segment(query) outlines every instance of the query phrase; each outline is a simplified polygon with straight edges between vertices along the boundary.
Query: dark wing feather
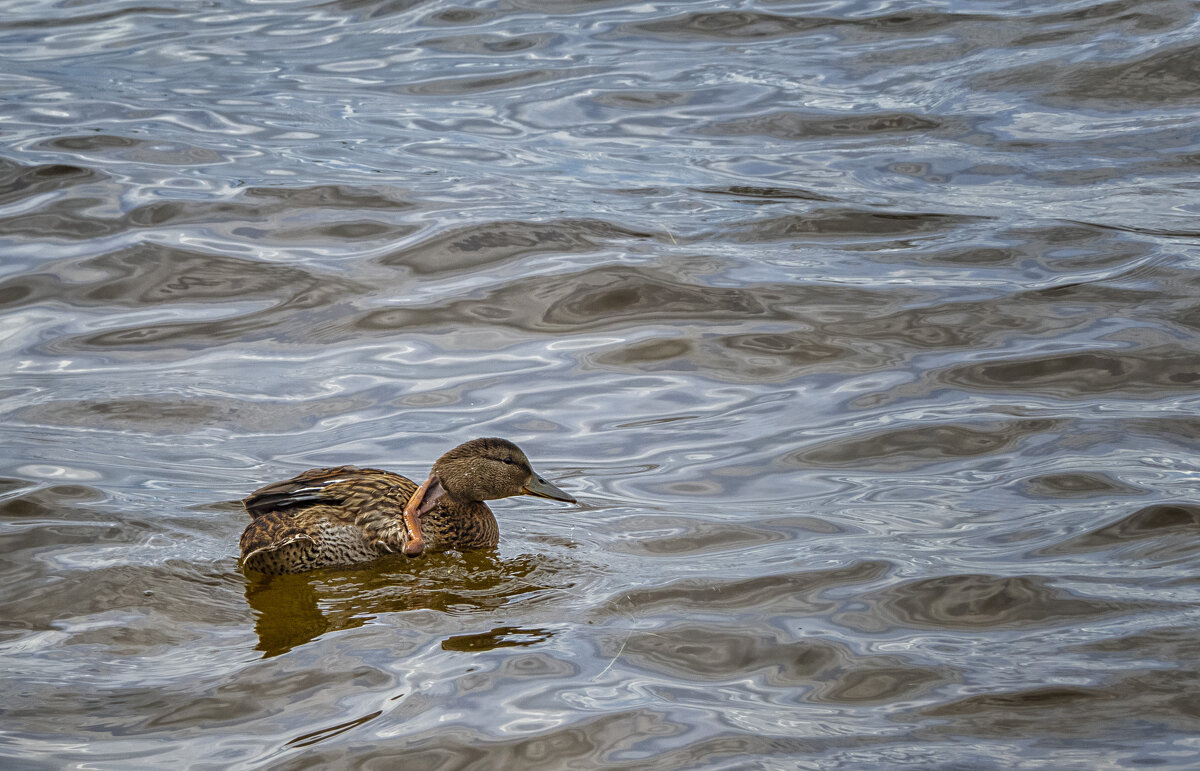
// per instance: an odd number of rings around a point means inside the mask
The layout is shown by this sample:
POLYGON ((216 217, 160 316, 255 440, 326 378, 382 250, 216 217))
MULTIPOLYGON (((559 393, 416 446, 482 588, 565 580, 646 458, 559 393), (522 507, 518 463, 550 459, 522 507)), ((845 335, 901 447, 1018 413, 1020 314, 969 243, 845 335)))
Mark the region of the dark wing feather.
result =
POLYGON ((366 507, 397 486, 415 489, 416 485, 403 476, 378 469, 342 466, 307 470, 291 479, 267 485, 257 490, 241 501, 253 519, 269 513, 307 508, 319 504, 344 508, 351 520, 366 507))

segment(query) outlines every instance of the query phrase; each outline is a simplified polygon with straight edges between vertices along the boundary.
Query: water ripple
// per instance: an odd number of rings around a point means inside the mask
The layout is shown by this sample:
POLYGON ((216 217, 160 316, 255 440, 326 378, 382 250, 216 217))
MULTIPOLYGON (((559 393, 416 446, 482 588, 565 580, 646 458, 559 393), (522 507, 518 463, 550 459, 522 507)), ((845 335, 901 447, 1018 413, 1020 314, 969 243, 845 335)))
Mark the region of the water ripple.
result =
POLYGON ((0 475, 0 538, 5 554, 0 651, 12 663, 1 757, 18 764, 183 767, 202 755, 221 766, 357 765, 700 768, 1195 767, 1198 484, 1196 143, 1197 13, 1184 3, 1079 0, 1047 7, 1008 3, 648 4, 507 0, 466 5, 348 0, 161 6, 106 0, 85 6, 8 4, 0 28, 6 54, 0 145, 0 405, 8 453, 0 475), (475 435, 508 435, 581 502, 572 508, 519 498, 495 503, 503 540, 495 553, 386 559, 363 568, 254 580, 236 570, 242 495, 309 467, 357 462, 420 477, 446 448, 475 435))

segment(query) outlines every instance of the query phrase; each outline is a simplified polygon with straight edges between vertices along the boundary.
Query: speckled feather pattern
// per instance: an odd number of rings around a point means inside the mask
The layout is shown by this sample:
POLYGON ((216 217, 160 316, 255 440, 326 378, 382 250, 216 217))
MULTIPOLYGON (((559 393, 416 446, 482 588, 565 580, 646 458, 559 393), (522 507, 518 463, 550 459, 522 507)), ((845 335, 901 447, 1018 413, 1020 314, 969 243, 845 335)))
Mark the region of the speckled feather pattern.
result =
MULTIPOLYGON (((366 562, 391 553, 402 553, 407 540, 401 512, 419 486, 404 476, 378 469, 343 466, 308 470, 291 479, 262 487, 242 501, 252 520, 240 539, 243 566, 254 571, 271 574, 304 572, 313 569, 366 562)), ((499 539, 498 525, 490 509, 480 501, 466 503, 444 500, 421 518, 428 551, 467 550, 496 547, 499 539)))

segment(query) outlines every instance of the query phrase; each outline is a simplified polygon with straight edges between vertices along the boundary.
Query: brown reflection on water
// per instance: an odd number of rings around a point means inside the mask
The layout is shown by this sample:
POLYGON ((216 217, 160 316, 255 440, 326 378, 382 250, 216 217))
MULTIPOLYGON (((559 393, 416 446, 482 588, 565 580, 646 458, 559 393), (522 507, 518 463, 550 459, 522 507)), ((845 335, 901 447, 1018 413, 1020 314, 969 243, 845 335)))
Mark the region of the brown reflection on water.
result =
POLYGON ((510 647, 526 647, 538 644, 551 638, 554 633, 548 628, 525 628, 509 626, 501 626, 482 633, 451 636, 442 642, 441 646, 444 650, 465 651, 484 651, 510 647))
MULTIPOLYGON (((277 656, 330 632, 356 628, 387 614, 426 610, 453 614, 485 612, 561 586, 553 577, 561 567, 539 557, 500 558, 487 551, 462 555, 427 555, 416 561, 401 557, 385 559, 354 569, 313 571, 305 574, 273 576, 250 575, 246 581, 245 598, 256 615, 257 648, 267 657, 277 656)), ((536 644, 552 636, 544 630, 522 630, 501 627, 489 633, 466 636, 452 636, 442 643, 447 650, 490 650, 494 648, 536 644)))

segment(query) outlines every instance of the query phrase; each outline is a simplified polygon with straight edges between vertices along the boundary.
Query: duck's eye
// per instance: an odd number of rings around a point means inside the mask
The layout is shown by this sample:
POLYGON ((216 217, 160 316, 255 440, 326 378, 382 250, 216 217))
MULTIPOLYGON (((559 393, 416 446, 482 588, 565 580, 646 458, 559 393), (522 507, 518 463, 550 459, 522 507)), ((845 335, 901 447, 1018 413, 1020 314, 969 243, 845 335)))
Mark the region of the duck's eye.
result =
POLYGON ((503 459, 503 462, 508 465, 513 465, 514 461, 511 457, 507 457, 503 459))

